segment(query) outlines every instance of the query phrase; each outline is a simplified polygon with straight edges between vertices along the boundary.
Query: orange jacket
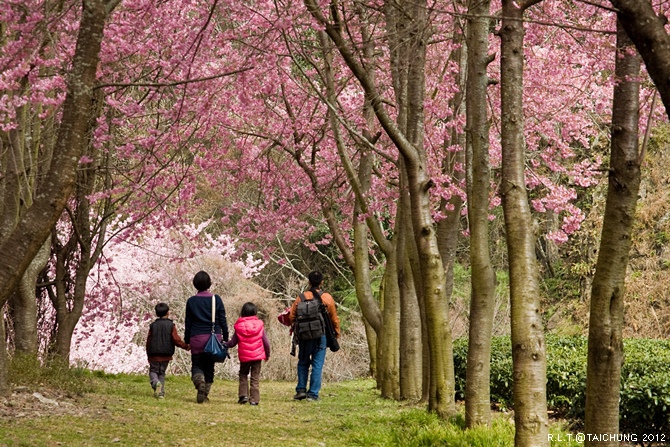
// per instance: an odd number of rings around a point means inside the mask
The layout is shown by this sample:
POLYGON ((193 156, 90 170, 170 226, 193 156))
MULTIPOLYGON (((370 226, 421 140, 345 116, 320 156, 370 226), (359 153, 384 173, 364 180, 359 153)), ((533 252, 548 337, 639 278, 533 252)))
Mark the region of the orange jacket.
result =
MULTIPOLYGON (((324 292, 320 295, 323 303, 325 305, 329 315, 334 329, 339 339, 340 334, 340 322, 337 313, 334 299, 329 293, 324 292)), ((298 302, 300 302, 300 297, 298 296, 291 306, 290 314, 289 316, 291 324, 295 323, 298 302)), ((311 291, 305 291, 304 294, 306 300, 312 300, 314 297, 311 291)), ((322 292, 318 288, 317 291, 322 292)))

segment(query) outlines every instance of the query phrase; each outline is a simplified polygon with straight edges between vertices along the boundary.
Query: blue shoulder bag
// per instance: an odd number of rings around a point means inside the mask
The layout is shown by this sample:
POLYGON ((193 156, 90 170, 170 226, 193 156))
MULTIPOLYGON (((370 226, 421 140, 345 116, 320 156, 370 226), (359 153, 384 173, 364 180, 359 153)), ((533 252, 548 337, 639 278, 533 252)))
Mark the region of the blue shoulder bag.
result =
POLYGON ((226 358, 230 358, 228 351, 228 347, 222 344, 219 340, 215 332, 216 321, 215 312, 215 294, 212 297, 212 327, 210 337, 207 342, 204 349, 203 353, 210 355, 214 362, 224 362, 226 358))

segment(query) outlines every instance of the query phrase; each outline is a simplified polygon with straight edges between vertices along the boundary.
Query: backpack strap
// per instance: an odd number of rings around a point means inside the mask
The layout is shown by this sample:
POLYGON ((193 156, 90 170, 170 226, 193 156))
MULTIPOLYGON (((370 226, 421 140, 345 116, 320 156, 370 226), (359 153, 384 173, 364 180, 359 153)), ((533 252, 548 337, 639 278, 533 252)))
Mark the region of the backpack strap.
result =
POLYGON ((319 304, 325 308, 325 306, 321 298, 322 293, 318 293, 316 289, 310 289, 311 294, 312 292, 313 298, 313 299, 317 301, 319 304))
MULTIPOLYGON (((318 303, 323 304, 322 300, 321 299, 321 294, 316 291, 316 289, 312 289, 308 290, 312 293, 314 300, 320 302, 318 303)), ((305 298, 304 292, 303 292, 299 294, 299 298, 302 302, 307 301, 306 296, 305 298)))

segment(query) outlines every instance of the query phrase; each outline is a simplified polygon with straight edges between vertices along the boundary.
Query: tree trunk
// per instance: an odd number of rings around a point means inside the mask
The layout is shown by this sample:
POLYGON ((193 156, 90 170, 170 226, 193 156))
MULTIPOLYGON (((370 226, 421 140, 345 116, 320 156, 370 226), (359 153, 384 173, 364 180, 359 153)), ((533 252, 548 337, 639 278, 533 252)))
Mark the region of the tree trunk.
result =
POLYGON ((18 289, 11 299, 11 303, 14 325, 14 343, 16 351, 28 354, 36 355, 38 350, 37 314, 36 293, 36 284, 38 276, 48 261, 50 252, 50 238, 43 245, 37 255, 33 260, 21 279, 18 289))
MULTIPOLYGON (((625 280, 641 175, 640 167, 641 161, 638 148, 639 104, 639 80, 641 61, 619 21, 617 27, 617 45, 611 139, 611 156, 608 188, 599 253, 592 285, 589 325, 585 420, 585 433, 615 434, 619 433, 619 406, 621 369, 623 362, 623 343, 622 338, 625 280)), ((618 442, 609 439, 602 442, 586 439, 585 446, 617 446, 618 442)))
POLYGON ((400 399, 420 400, 422 396, 423 364, 423 351, 420 310, 409 259, 406 255, 399 258, 399 262, 405 262, 399 277, 401 299, 400 322, 400 399))
MULTIPOLYGON (((103 31, 108 12, 106 2, 102 0, 83 1, 83 9, 72 66, 67 81, 67 90, 52 163, 37 191, 33 205, 21 216, 15 228, 3 234, 0 243, 0 252, 4 253, 0 261, 0 307, 3 307, 12 292, 16 289, 21 278, 58 220, 74 187, 77 165, 84 152, 87 141, 86 137, 91 111, 92 90, 96 83, 96 76, 103 31)), ((0 389, 6 389, 7 376, 0 375, 0 389)), ((6 352, 3 348, 0 352, 0 364, 6 363, 6 352)))
MULTIPOLYGON (((444 269, 445 275, 445 311, 448 320, 449 303, 453 293, 454 285, 454 266, 461 227, 461 212, 463 205, 463 200, 459 194, 453 194, 449 200, 441 199, 440 204, 440 211, 445 217, 436 223, 436 233, 438 248, 444 269)), ((448 103, 454 114, 454 119, 465 114, 465 91, 467 55, 465 48, 464 24, 462 20, 455 18, 453 26, 454 30, 454 48, 449 59, 451 63, 459 67, 456 81, 459 89, 448 103)), ((455 126, 444 142, 444 156, 442 160, 442 173, 451 175, 451 183, 459 186, 464 183, 465 175, 463 168, 465 161, 464 149, 465 145, 465 134, 455 126), (463 149, 453 152, 448 149, 453 145, 463 149)), ((447 371, 447 383, 456 383, 453 374, 453 350, 449 347, 447 371)), ((463 0, 457 0, 456 4, 459 8, 463 6, 463 0)))
POLYGON ((378 346, 377 338, 377 334, 367 320, 363 316, 363 321, 365 330, 366 338, 370 360, 369 369, 368 373, 370 377, 377 377, 377 344, 378 346))
POLYGON ((417 246, 421 282, 416 283, 422 288, 428 332, 428 344, 430 351, 430 395, 428 407, 442 417, 448 417, 455 412, 454 399, 453 354, 450 325, 448 319, 448 305, 445 272, 437 241, 436 230, 432 216, 429 190, 432 184, 425 169, 426 161, 423 140, 425 85, 425 59, 428 31, 425 2, 403 2, 401 11, 396 9, 397 3, 387 4, 387 26, 392 34, 397 31, 401 44, 397 60, 402 77, 406 77, 405 96, 406 118, 407 122, 405 136, 410 144, 401 153, 407 172, 407 183, 410 200, 413 231, 417 246), (401 12, 412 18, 411 22, 395 17, 401 12))
POLYGON ((524 6, 519 7, 516 0, 503 0, 503 15, 501 32, 502 44, 501 56, 502 176, 501 192, 505 223, 510 275, 511 333, 513 356, 513 395, 515 418, 515 447, 534 447, 548 445, 548 424, 546 394, 546 359, 544 335, 540 306, 539 271, 535 255, 535 245, 536 239, 525 182, 525 162, 524 119, 522 103, 523 95, 524 30, 522 21, 524 6))
POLYGON ((70 220, 69 238, 63 245, 59 240, 59 231, 53 231, 52 236, 55 257, 56 273, 56 294, 51 296, 56 312, 55 352, 65 363, 69 363, 70 346, 73 332, 82 314, 85 303, 87 281, 90 271, 101 254, 104 245, 108 220, 115 215, 113 201, 109 198, 99 202, 100 208, 93 212, 89 198, 98 185, 99 173, 107 172, 104 182, 106 188, 110 189, 110 155, 106 152, 102 157, 90 139, 94 134, 98 119, 102 112, 103 96, 99 89, 90 107, 94 110, 89 119, 87 135, 89 137, 86 154, 94 161, 82 166, 77 170, 77 178, 75 194, 67 208, 63 221, 70 220))
MULTIPOLYGON (((405 257, 411 269, 405 271, 405 275, 411 273, 416 295, 420 322, 427 322, 423 283, 421 274, 420 261, 415 237, 406 238, 405 246, 405 257)), ((427 325, 422 323, 420 326, 421 352, 421 394, 420 401, 427 403, 430 401, 431 386, 431 356, 429 340, 430 340, 427 325)), ((406 227, 410 234, 414 235, 413 223, 410 215, 405 215, 406 227)), ((401 160, 399 164, 401 176, 401 179, 406 177, 404 165, 401 160)), ((408 180, 404 179, 401 183, 406 184, 408 180)), ((440 227, 438 224, 435 228, 439 231, 440 227)), ((406 187, 400 190, 402 191, 406 190, 406 187)), ((408 192, 403 193, 408 196, 408 192)))
MULTIPOLYGON (((74 279, 70 278, 69 261, 74 255, 79 239, 74 236, 65 246, 56 248, 56 262, 55 293, 49 288, 49 294, 56 311, 56 332, 54 348, 54 354, 69 363, 72 334, 81 316, 85 304, 86 281, 91 266, 90 253, 83 250, 75 271, 74 279)), ((55 233, 53 237, 56 245, 59 244, 55 233)))
POLYGON ((386 258, 386 269, 384 274, 383 303, 382 311, 384 323, 381 332, 382 343, 378 343, 378 375, 380 383, 381 397, 399 399, 400 395, 399 380, 399 369, 400 299, 400 292, 398 282, 398 264, 397 257, 394 253, 386 258))
MULTIPOLYGON (((386 267, 383 280, 383 299, 381 307, 381 314, 377 319, 381 324, 377 326, 376 369, 378 384, 382 398, 400 399, 399 365, 400 321, 400 290, 398 284, 398 270, 396 248, 398 239, 397 234, 403 232, 396 223, 394 240, 389 243, 378 235, 376 239, 383 250, 386 260, 386 267)), ((356 264, 355 269, 357 296, 372 295, 370 276, 368 236, 368 225, 375 229, 375 223, 371 222, 372 218, 367 218, 368 222, 361 220, 360 216, 367 213, 363 211, 364 197, 370 187, 372 167, 372 159, 365 151, 359 163, 358 179, 361 193, 357 198, 353 219, 354 235, 354 244, 356 264)), ((366 302, 373 302, 369 298, 366 302)), ((372 313, 370 308, 367 313, 372 313)))
POLYGON ((7 345, 7 341, 5 325, 5 311, 6 306, 0 306, 0 396, 5 396, 9 395, 11 391, 8 379, 8 366, 7 345))
POLYGON ((665 28, 668 21, 667 17, 657 15, 649 0, 611 0, 612 5, 617 9, 617 17, 627 34, 635 45, 645 63, 646 68, 658 91, 666 110, 666 114, 670 117, 670 66, 670 37, 665 28))
POLYGON ((487 107, 487 88, 489 84, 487 73, 487 67, 491 60, 488 54, 489 43, 490 1, 478 1, 469 3, 468 35, 467 39, 468 59, 468 68, 466 102, 467 153, 466 157, 468 209, 470 236, 471 296, 469 320, 469 339, 466 372, 465 415, 467 428, 480 424, 491 425, 490 393, 490 361, 491 341, 495 304, 495 276, 490 257, 489 224, 488 225, 490 184, 489 145, 489 129, 487 107))
POLYGON ((397 217, 402 225, 402 231, 397 232, 397 257, 399 266, 398 277, 401 298, 400 311, 400 399, 418 399, 422 398, 423 364, 423 349, 421 325, 421 307, 417 295, 417 286, 415 282, 415 273, 412 267, 412 260, 417 258, 415 241, 413 237, 412 223, 409 215, 410 201, 405 185, 406 179, 401 170, 398 206, 399 212, 397 217))

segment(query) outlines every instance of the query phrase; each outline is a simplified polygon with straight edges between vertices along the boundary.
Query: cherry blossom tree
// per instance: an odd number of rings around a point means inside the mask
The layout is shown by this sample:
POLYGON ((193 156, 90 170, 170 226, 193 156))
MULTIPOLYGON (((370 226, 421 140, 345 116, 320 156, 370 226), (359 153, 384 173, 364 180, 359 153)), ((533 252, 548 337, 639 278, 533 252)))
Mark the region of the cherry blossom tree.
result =
MULTIPOLYGON (((34 200, 29 208, 21 209, 12 183, 17 182, 24 172, 6 159, 3 164, 12 168, 3 179, 2 213, 4 221, 0 246, 6 255, 2 257, 0 272, 0 309, 5 303, 48 236, 62 212, 74 186, 77 165, 84 152, 87 128, 91 117, 91 105, 104 27, 108 16, 119 1, 90 0, 82 2, 82 8, 67 8, 69 23, 74 28, 78 28, 76 40, 68 42, 72 57, 63 65, 54 65, 62 68, 64 76, 57 78, 63 98, 62 110, 51 150, 50 164, 35 191, 34 200), (13 223, 5 219, 12 216, 13 223)), ((40 89, 23 91, 27 96, 20 95, 20 83, 39 76, 40 68, 59 61, 48 58, 44 66, 39 56, 44 41, 39 37, 47 35, 36 32, 51 19, 49 5, 39 2, 27 5, 6 1, 2 7, 3 23, 14 24, 5 34, 2 66, 13 70, 3 70, 2 89, 3 134, 17 128, 17 122, 14 118, 17 106, 29 103, 28 98, 54 102, 53 96, 44 98, 40 89)), ((0 393, 7 393, 6 356, 4 325, 0 325, 0 393)), ((3 154, 14 154, 15 160, 25 155, 18 152, 15 139, 3 137, 3 146, 15 145, 13 152, 3 150, 3 154)))
MULTIPOLYGON (((3 271, 18 273, 2 283, 13 288, 51 230, 54 253, 44 284, 52 288, 59 330, 72 331, 82 311, 83 320, 75 331, 76 349, 94 341, 128 345, 144 323, 151 278, 113 275, 116 259, 125 266, 134 265, 118 251, 129 242, 148 248, 172 231, 184 231, 188 223, 210 222, 207 232, 235 232, 238 246, 271 252, 278 242, 302 241, 313 250, 334 244, 355 276, 358 301, 380 348, 371 343, 371 356, 378 356, 378 376, 384 397, 417 397, 419 385, 430 409, 445 417, 453 411, 453 384, 448 320, 449 272, 454 256, 463 203, 466 163, 472 168, 467 205, 473 247, 483 250, 489 209, 502 203, 508 224, 513 305, 538 310, 535 227, 545 246, 565 241, 579 226, 584 214, 575 205, 579 192, 598 181, 600 159, 589 152, 609 108, 612 60, 602 56, 612 48, 612 17, 593 14, 596 7, 544 0, 523 14, 532 3, 503 3, 503 21, 475 8, 467 15, 472 25, 482 23, 480 40, 486 35, 489 22, 516 39, 512 54, 493 39, 479 47, 476 74, 485 86, 463 114, 465 53, 460 29, 466 4, 448 6, 414 2, 125 2, 108 15, 116 4, 85 1, 83 10, 97 5, 96 28, 105 37, 90 36, 76 7, 59 15, 46 2, 28 10, 8 1, 2 7, 3 23, 12 23, 1 62, 2 71, 2 243, 30 241, 30 247, 10 253, 31 253, 29 259, 4 260, 3 271), (80 20, 79 40, 89 39, 101 48, 88 61, 98 70, 84 67, 74 31, 80 20), (46 229, 34 229, 16 216, 37 220, 37 205, 54 204, 46 229), (385 276, 379 302, 370 284, 370 272, 381 253, 385 276), (493 64, 488 55, 503 51, 505 65, 512 56, 525 57, 525 67, 493 64), (38 157, 16 150, 34 139, 36 128, 43 136, 38 157), (130 290, 138 284, 131 300, 112 294, 111 280, 130 290), (84 97, 76 95, 81 86, 62 74, 85 73, 84 97), (59 36, 62 51, 54 51, 39 29, 59 36), (120 328, 106 340, 92 322, 120 328), (486 122, 489 112, 491 132, 481 128, 474 135, 474 121, 486 122), (501 184, 502 198, 489 195, 489 185, 501 184), (118 216, 125 222, 106 232, 105 224, 118 216), (22 169, 7 168, 28 160, 40 161, 22 169), (44 192, 58 191, 57 202, 49 202, 44 192), (501 102, 500 87, 489 81, 504 77, 501 102)), ((513 314, 516 376, 542 381, 543 341, 538 312, 513 314), (515 330, 526 324, 534 332, 528 337, 515 330)), ((546 431, 546 405, 530 397, 542 394, 539 387, 526 396, 519 385, 519 444, 539 441, 546 431), (539 429, 530 435, 528 427, 536 422, 539 429)), ((473 279, 491 271, 473 260, 473 279)), ((136 345, 127 353, 140 361, 136 345)))
MULTIPOLYGON (((202 219, 188 214, 195 197, 197 180, 208 165, 202 151, 214 139, 217 120, 200 111, 209 106, 213 96, 207 90, 220 91, 223 84, 212 87, 212 83, 228 76, 245 63, 242 59, 229 58, 229 65, 211 63, 225 48, 225 38, 212 31, 213 4, 195 4, 186 9, 178 2, 167 3, 158 7, 150 2, 132 5, 122 5, 109 21, 106 40, 102 41, 100 73, 86 133, 86 154, 80 161, 75 192, 62 215, 65 231, 53 231, 53 277, 46 273, 42 280, 56 309, 55 352, 67 359, 69 352, 71 335, 83 309, 87 284, 86 279, 107 241, 105 232, 108 220, 118 214, 130 216, 129 225, 149 218, 166 226, 177 225, 187 218, 202 219), (164 52, 164 42, 174 37, 175 19, 184 27, 180 39, 184 44, 164 52), (147 70, 148 66, 170 68, 166 72, 147 70)), ((34 321, 15 324, 15 331, 35 329, 34 321)))
MULTIPOLYGON (((190 225, 168 229, 142 224, 141 231, 120 233, 109 241, 104 255, 88 277, 88 291, 82 317, 73 334, 71 362, 93 369, 101 369, 111 373, 128 372, 144 372, 146 368, 146 353, 144 345, 148 323, 155 318, 153 307, 160 301, 170 304, 172 318, 180 324, 183 320, 183 311, 186 299, 193 293, 191 282, 194 273, 201 269, 209 271, 214 279, 217 293, 225 294, 230 282, 236 281, 236 274, 231 270, 238 269, 244 278, 252 278, 264 267, 265 262, 252 254, 240 254, 235 241, 226 235, 214 237, 207 231, 207 226, 212 223, 208 221, 197 226, 190 225)), ((114 222, 111 227, 125 227, 127 222, 114 222)))
MULTIPOLYGON (((268 192, 257 205, 273 204, 272 213, 267 207, 255 213, 247 212, 248 202, 243 201, 234 208, 228 207, 227 212, 242 231, 244 238, 256 236, 276 238, 276 231, 265 232, 258 230, 267 224, 276 228, 282 228, 282 237, 304 239, 311 229, 293 218, 290 211, 310 215, 310 223, 316 214, 302 210, 320 208, 331 214, 325 220, 333 222, 332 210, 336 199, 350 197, 339 193, 329 195, 326 201, 307 206, 306 200, 293 200, 295 192, 304 197, 319 198, 318 190, 339 191, 331 185, 338 183, 344 174, 333 170, 337 162, 334 153, 327 153, 326 149, 337 145, 328 143, 327 128, 319 123, 319 119, 327 120, 325 113, 320 119, 315 113, 307 114, 307 120, 300 120, 298 112, 316 110, 315 99, 325 100, 314 96, 298 96, 305 84, 289 80, 281 84, 282 94, 281 99, 266 87, 272 83, 259 75, 254 80, 255 89, 250 90, 259 92, 260 101, 254 102, 254 96, 245 96, 245 108, 240 110, 241 121, 234 130, 249 144, 255 137, 267 141, 267 149, 296 146, 296 142, 303 146, 307 140, 311 145, 308 150, 298 149, 289 153, 289 158, 276 155, 270 158, 271 150, 262 151, 262 165, 255 164, 259 152, 252 148, 240 155, 239 162, 235 167, 237 174, 248 173, 255 186, 268 192), (323 159, 324 164, 313 168, 315 177, 299 181, 299 171, 291 167, 291 158, 303 159, 305 153, 311 164, 323 159), (259 116, 265 117, 264 108, 258 108, 253 104, 272 105, 272 112, 282 119, 275 133, 265 118, 251 130, 244 130, 244 125, 257 121, 259 116), (277 188, 286 183, 290 184, 287 194, 282 195, 277 188), (317 189, 307 190, 302 188, 310 183, 319 185, 317 189), (307 130, 314 125, 317 133, 311 137, 307 130), (327 187, 320 186, 321 178, 327 187), (292 103, 291 98, 300 98, 292 103), (295 84, 299 89, 292 89, 295 84), (272 173, 276 167, 278 172, 272 173)), ((534 47, 528 55, 537 60, 529 70, 533 75, 533 87, 540 97, 560 98, 552 106, 545 108, 530 93, 526 114, 531 117, 532 126, 528 126, 528 140, 533 151, 532 174, 528 183, 529 187, 540 191, 534 204, 536 212, 547 212, 568 217, 559 229, 550 229, 549 238, 560 241, 577 228, 580 218, 579 210, 569 204, 577 196, 568 188, 563 187, 545 173, 555 172, 585 186, 595 181, 597 159, 571 163, 570 158, 575 159, 575 153, 572 147, 581 144, 586 148, 589 144, 588 136, 599 131, 596 123, 590 119, 593 110, 603 110, 602 101, 570 108, 565 104, 575 104, 583 98, 573 91, 568 93, 569 101, 559 94, 566 89, 561 77, 553 76, 556 66, 565 66, 568 74, 582 80, 580 86, 584 92, 590 92, 583 97, 600 98, 603 86, 598 81, 592 70, 578 67, 595 67, 596 71, 603 65, 599 54, 589 54, 590 46, 585 54, 578 53, 589 62, 573 60, 568 62, 550 58, 563 52, 550 53, 542 47, 548 43, 541 37, 547 28, 539 28, 532 34, 534 47), (550 192, 550 196, 543 196, 542 190, 550 192), (548 143, 555 146, 545 151, 548 143), (555 117, 560 117, 559 124, 551 125, 557 121, 555 117)), ((437 180, 433 192, 438 191, 437 199, 454 197, 453 183, 435 168, 440 166, 438 151, 432 152, 432 148, 441 148, 437 141, 444 140, 445 128, 433 125, 425 126, 430 158, 431 177, 437 180)), ((446 102, 437 102, 434 98, 447 99, 454 93, 445 89, 444 78, 428 77, 431 88, 435 88, 436 96, 431 98, 430 106, 431 118, 430 123, 443 123, 450 112, 437 106, 446 102)), ((355 125, 360 119, 346 119, 351 115, 339 108, 337 118, 352 135, 363 135, 371 126, 362 126, 362 130, 357 132, 355 125)), ((383 204, 381 190, 375 188, 376 196, 372 193, 367 197, 377 197, 371 208, 372 212, 387 212, 377 204, 383 204)), ((304 67, 299 62, 294 65, 282 65, 278 76, 284 76, 304 67)), ((274 40, 268 37, 269 30, 259 34, 266 41, 301 42, 298 38, 292 36, 274 40)), ((500 147, 494 138, 492 145, 492 159, 494 164, 500 164, 500 147)), ((376 153, 381 154, 384 159, 394 160, 393 152, 379 150, 379 142, 385 142, 383 135, 376 143, 376 153)), ((338 87, 342 98, 363 98, 363 93, 351 97, 352 88, 338 87)), ((379 69, 379 84, 390 87, 388 72, 379 69)), ((298 24, 304 19, 299 10, 292 19, 292 30, 300 30, 298 24)), ((307 77, 320 78, 319 71, 310 68, 305 71, 307 77)), ((384 175, 390 180, 401 177, 393 172, 395 168, 384 175)), ((308 51, 302 51, 298 60, 309 61, 308 51)), ((373 37, 362 37, 361 42, 376 42, 373 37)), ((345 104, 360 108, 362 103, 349 101, 345 104)), ((339 241, 338 231, 333 231, 333 240, 339 241)), ((543 14, 549 16, 555 12, 548 8, 543 14)), ((346 209, 346 204, 340 203, 337 209, 346 209)), ((499 114, 494 114, 494 125, 499 119, 499 114)), ((350 29, 356 28, 353 23, 346 22, 350 29)), ((315 40, 303 39, 313 46, 315 40)), ((330 104, 330 110, 342 106, 330 104)), ((492 102, 496 107, 499 102, 493 97, 492 102)), ((444 71, 439 69, 429 73, 433 74, 444 71)), ((557 40, 557 46, 567 45, 557 40)), ((268 13, 262 17, 274 17, 268 13)), ((309 62, 314 68, 319 65, 309 62)), ((433 62, 439 58, 428 58, 433 62)), ((345 69, 336 73, 346 73, 345 69)), ((350 19, 359 16, 349 15, 350 19)), ((343 255, 347 260, 346 249, 343 255)), ((375 64, 380 65, 381 59, 375 64)))

